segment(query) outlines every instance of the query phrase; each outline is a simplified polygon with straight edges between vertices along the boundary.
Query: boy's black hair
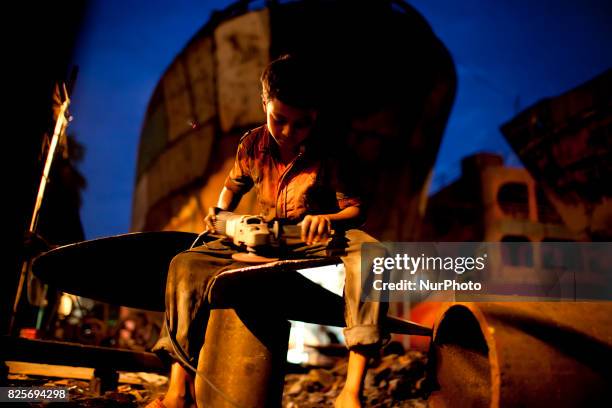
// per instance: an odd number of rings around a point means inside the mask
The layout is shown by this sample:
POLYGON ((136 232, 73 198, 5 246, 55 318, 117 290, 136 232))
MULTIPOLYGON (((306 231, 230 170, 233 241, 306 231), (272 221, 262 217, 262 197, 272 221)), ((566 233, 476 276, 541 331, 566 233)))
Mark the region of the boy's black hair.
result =
POLYGON ((315 71, 312 66, 306 59, 289 54, 285 54, 269 63, 261 75, 262 93, 262 99, 265 103, 270 100, 275 98, 286 104, 299 108, 318 108, 318 103, 317 99, 318 93, 316 89, 317 83, 315 71))

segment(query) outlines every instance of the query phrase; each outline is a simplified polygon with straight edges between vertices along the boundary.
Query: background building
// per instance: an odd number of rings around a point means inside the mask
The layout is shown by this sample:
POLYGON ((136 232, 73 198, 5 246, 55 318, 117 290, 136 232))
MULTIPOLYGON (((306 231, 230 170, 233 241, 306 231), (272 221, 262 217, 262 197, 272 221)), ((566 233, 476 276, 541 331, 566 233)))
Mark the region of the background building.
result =
MULTIPOLYGON (((608 241, 612 230, 612 192, 610 181, 612 174, 612 70, 607 70, 595 78, 559 96, 545 99, 522 112, 502 127, 502 131, 527 168, 506 167, 500 155, 488 153, 476 154, 463 159, 461 177, 428 198, 422 240, 443 242, 466 241, 539 243, 543 242, 608 241)), ((496 272, 500 278, 520 284, 533 284, 533 268, 540 268, 545 279, 549 278, 560 294, 566 290, 559 274, 551 270, 551 265, 564 263, 562 245, 551 253, 539 250, 537 244, 506 246, 515 250, 498 254, 501 266, 496 272)), ((574 272, 581 273, 584 285, 608 287, 608 282, 597 282, 611 266, 599 263, 607 257, 587 253, 579 261, 574 272)), ((402 304, 394 304, 391 312, 428 324, 434 324, 440 305, 434 302, 424 302, 409 310, 402 304)), ((577 295, 570 287, 568 297, 577 295)), ((417 346, 426 347, 415 338, 417 346)))

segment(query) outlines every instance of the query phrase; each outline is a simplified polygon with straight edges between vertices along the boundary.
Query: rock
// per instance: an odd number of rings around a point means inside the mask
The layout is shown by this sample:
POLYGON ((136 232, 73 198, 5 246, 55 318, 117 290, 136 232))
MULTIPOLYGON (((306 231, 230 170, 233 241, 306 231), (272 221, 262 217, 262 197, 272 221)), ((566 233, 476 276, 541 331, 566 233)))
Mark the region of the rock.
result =
POLYGON ((377 382, 375 376, 375 375, 372 370, 368 370, 364 382, 364 387, 367 388, 371 388, 376 387, 377 382))
MULTIPOLYGON (((374 366, 369 369, 364 382, 364 407, 373 408, 427 408, 427 402, 423 382, 425 376, 426 356, 422 353, 414 351, 408 351, 403 355, 390 354, 374 362, 374 366)), ((330 370, 322 369, 314 369, 305 374, 291 374, 286 377, 283 404, 283 408, 307 408, 332 407, 337 396, 343 387, 346 375, 346 359, 337 363, 335 367, 330 370)))
POLYGON ((296 395, 302 392, 303 387, 302 384, 303 381, 299 380, 292 385, 290 387, 286 392, 288 395, 296 395))
POLYGON ((414 397, 416 393, 415 390, 414 384, 401 378, 392 380, 393 384, 389 388, 389 392, 395 400, 405 400, 414 397))
POLYGON ((390 355, 394 354, 397 355, 401 355, 405 354, 405 350, 403 346, 400 342, 395 341, 391 341, 390 343, 385 346, 382 350, 382 354, 386 356, 386 355, 390 355))
POLYGON ((340 361, 335 365, 335 367, 329 371, 333 372, 336 375, 343 376, 343 378, 346 374, 347 370, 347 363, 346 359, 342 360, 338 360, 340 361))
POLYGON ((308 377, 311 381, 320 384, 323 390, 329 390, 336 381, 334 375, 330 371, 323 369, 314 369, 309 372, 308 377))
POLYGON ((324 395, 320 393, 314 393, 309 395, 308 401, 311 403, 320 403, 324 401, 325 399, 324 395))

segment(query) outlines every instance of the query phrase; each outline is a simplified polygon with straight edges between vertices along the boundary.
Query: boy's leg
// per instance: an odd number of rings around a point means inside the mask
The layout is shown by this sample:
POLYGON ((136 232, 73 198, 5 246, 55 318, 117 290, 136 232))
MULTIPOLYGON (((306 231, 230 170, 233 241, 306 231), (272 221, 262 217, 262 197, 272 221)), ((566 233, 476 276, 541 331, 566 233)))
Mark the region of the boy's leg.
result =
POLYGON ((174 257, 170 264, 166 284, 166 308, 164 326, 159 340, 152 350, 170 356, 176 361, 182 359, 193 366, 197 366, 198 355, 204 340, 204 336, 209 313, 207 298, 208 291, 214 276, 221 271, 231 267, 235 262, 230 258, 217 257, 194 250, 190 250, 181 253, 174 257))
POLYGON ((367 363, 370 356, 365 350, 357 350, 355 348, 349 351, 349 357, 346 382, 341 392, 335 402, 335 408, 350 408, 361 407, 360 399, 362 394, 365 377, 367 370, 367 363))
MULTIPOLYGON (((164 357, 172 357, 174 361, 178 360, 176 353, 180 353, 182 358, 196 367, 200 348, 203 344, 206 325, 208 317, 207 296, 208 290, 213 277, 221 271, 232 267, 233 263, 231 256, 213 256, 205 252, 199 252, 197 248, 179 254, 173 259, 169 267, 166 285, 166 317, 160 338, 152 350, 159 353, 164 357), (173 346, 170 336, 174 339, 175 343, 173 346)), ((195 400, 193 391, 194 381, 193 375, 178 363, 174 362, 171 368, 171 373, 168 390, 162 401, 167 408, 192 406, 195 400)))
POLYGON ((170 376, 168 389, 162 401, 165 408, 183 408, 193 406, 195 406, 194 377, 178 363, 174 363, 171 368, 171 372, 170 376))
MULTIPOLYGON (((380 302, 377 297, 367 302, 362 302, 361 255, 361 243, 380 243, 365 232, 358 230, 350 230, 345 234, 348 241, 345 255, 341 256, 345 269, 345 284, 344 291, 346 327, 344 331, 346 343, 349 349, 356 347, 363 348, 367 346, 379 346, 386 335, 382 330, 381 323, 386 316, 388 307, 387 302, 380 302)), ((378 250, 383 258, 386 254, 386 250, 382 244, 378 247, 370 248, 370 251, 378 250)), ((373 292, 371 296, 377 296, 383 292, 373 292)))
MULTIPOLYGON (((367 362, 370 356, 378 350, 385 336, 381 327, 381 323, 387 313, 388 303, 376 301, 366 302, 361 301, 362 290, 361 269, 361 244, 366 242, 377 243, 378 241, 361 230, 349 230, 346 234, 348 245, 342 258, 346 273, 344 290, 346 327, 344 331, 346 344, 350 351, 347 374, 347 379, 343 390, 337 400, 336 407, 359 407, 359 398, 363 390, 363 384, 367 368, 367 362)), ((386 251, 382 244, 379 248, 381 252, 380 256, 385 256, 386 251)))

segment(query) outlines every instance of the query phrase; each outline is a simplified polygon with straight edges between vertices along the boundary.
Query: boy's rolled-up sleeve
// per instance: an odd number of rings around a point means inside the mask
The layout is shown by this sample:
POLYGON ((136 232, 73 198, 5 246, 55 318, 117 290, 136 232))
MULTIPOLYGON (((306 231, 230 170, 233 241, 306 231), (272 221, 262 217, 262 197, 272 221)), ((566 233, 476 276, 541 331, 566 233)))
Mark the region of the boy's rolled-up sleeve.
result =
POLYGON ((362 201, 360 195, 357 193, 358 189, 353 183, 349 182, 354 176, 355 171, 346 164, 340 166, 338 163, 334 163, 333 172, 333 183, 335 187, 336 197, 337 204, 340 210, 353 206, 362 206, 362 201))
POLYGON ((243 194, 249 191, 253 187, 254 183, 250 173, 249 162, 244 143, 240 143, 238 147, 234 163, 226 179, 224 184, 227 189, 238 194, 243 194))
POLYGON ((350 207, 360 207, 360 214, 355 218, 345 223, 344 224, 343 228, 359 228, 365 223, 367 210, 360 194, 359 195, 360 188, 355 185, 355 172, 350 172, 351 169, 345 166, 342 168, 336 164, 334 174, 335 196, 338 209, 343 210, 350 207))
POLYGON ((338 205, 341 210, 353 206, 361 206, 362 203, 360 198, 356 195, 344 193, 345 192, 336 191, 336 198, 338 205))

